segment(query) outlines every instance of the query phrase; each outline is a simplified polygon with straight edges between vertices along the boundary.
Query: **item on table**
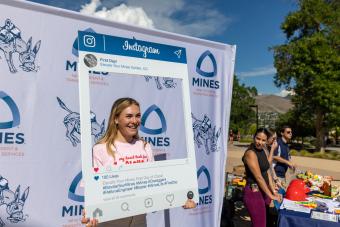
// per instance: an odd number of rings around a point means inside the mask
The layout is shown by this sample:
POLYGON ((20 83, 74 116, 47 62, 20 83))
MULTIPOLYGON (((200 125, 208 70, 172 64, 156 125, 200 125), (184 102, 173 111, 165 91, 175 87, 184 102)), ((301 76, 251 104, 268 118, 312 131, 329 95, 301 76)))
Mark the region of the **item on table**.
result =
POLYGON ((331 183, 328 181, 324 181, 322 186, 320 188, 323 192, 324 195, 327 196, 331 197, 331 183))
POLYGON ((327 199, 331 199, 332 197, 322 194, 320 194, 316 193, 311 196, 321 198, 327 199))
POLYGON ((317 203, 313 201, 299 201, 297 202, 296 203, 296 204, 301 205, 301 206, 313 209, 317 208, 317 203))
POLYGON ((317 206, 315 209, 317 211, 325 212, 329 210, 329 209, 326 203, 325 202, 317 201, 316 200, 317 206))
POLYGON ((310 191, 310 190, 306 185, 304 181, 300 179, 294 179, 290 182, 289 186, 292 187, 304 188, 303 189, 305 193, 311 192, 310 191))
POLYGON ((244 187, 246 184, 246 180, 243 178, 235 178, 233 179, 232 180, 232 185, 236 186, 240 186, 244 187))
POLYGON ((339 196, 340 196, 340 188, 338 186, 334 185, 332 185, 331 190, 331 197, 334 197, 332 198, 339 196))
POLYGON ((305 201, 307 200, 306 191, 305 187, 298 182, 297 183, 291 182, 291 183, 288 187, 286 193, 286 198, 290 200, 297 201, 305 201))
POLYGON ((322 193, 329 197, 322 197, 324 198, 333 197, 333 198, 339 195, 340 191, 339 187, 334 186, 330 183, 334 180, 332 176, 323 176, 315 174, 308 170, 307 172, 297 174, 296 177, 304 181, 311 191, 319 191, 321 195, 322 193))

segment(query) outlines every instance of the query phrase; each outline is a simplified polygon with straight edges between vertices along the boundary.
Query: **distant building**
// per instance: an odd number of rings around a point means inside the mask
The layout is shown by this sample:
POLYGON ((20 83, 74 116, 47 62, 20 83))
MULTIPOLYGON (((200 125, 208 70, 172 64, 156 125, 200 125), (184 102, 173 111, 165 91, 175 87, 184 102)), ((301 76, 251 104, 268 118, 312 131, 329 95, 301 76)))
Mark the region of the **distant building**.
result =
POLYGON ((270 95, 257 95, 259 96, 255 96, 255 101, 258 106, 259 127, 274 128, 276 128, 276 123, 278 119, 280 114, 283 114, 293 107, 293 105, 290 99, 291 98, 280 97, 282 96, 270 95))

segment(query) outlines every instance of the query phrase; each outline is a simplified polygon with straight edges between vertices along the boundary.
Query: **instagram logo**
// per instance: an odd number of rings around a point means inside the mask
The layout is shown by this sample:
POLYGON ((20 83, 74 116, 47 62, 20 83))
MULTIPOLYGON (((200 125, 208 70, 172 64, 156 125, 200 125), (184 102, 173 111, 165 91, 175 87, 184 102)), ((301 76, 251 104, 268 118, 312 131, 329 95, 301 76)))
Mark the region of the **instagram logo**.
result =
POLYGON ((95 47, 96 43, 95 37, 90 35, 86 35, 83 37, 84 45, 84 46, 89 47, 95 47))

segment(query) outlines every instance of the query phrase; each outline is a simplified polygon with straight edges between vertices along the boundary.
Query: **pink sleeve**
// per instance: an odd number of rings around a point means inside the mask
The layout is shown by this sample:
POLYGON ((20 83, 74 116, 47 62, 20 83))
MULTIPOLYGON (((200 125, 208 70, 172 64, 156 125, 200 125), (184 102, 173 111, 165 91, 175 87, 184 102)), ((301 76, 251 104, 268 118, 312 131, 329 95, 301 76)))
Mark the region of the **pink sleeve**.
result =
POLYGON ((93 167, 96 168, 103 167, 104 165, 103 161, 102 160, 102 154, 101 156, 102 151, 101 147, 99 144, 94 146, 92 151, 93 157, 93 167))
POLYGON ((145 150, 148 156, 148 158, 150 161, 151 162, 155 161, 154 160, 154 157, 151 146, 148 142, 145 146, 145 150))

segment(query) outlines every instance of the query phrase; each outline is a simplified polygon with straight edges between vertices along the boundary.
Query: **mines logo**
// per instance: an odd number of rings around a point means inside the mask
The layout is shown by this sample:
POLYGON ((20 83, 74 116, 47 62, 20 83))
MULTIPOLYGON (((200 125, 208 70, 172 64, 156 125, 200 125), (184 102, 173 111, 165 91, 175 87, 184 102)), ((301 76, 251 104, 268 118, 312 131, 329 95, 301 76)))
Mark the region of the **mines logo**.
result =
POLYGON ((10 111, 11 115, 11 120, 9 121, 4 121, 3 116, 4 118, 3 114, 5 111, 4 109, 0 110, 1 115, 0 116, 0 146, 3 145, 8 145, 23 144, 25 141, 24 137, 24 133, 20 132, 18 132, 18 128, 20 124, 20 114, 18 106, 12 98, 12 97, 3 91, 0 90, 0 102, 4 102, 7 106, 10 111))
POLYGON ((220 81, 216 80, 215 79, 215 78, 217 74, 217 64, 214 55, 208 50, 203 53, 202 53, 197 62, 196 67, 196 73, 200 76, 198 77, 193 77, 192 80, 192 86, 199 88, 203 88, 218 89, 220 88, 220 81), (208 64, 209 60, 210 58, 210 64, 208 64))
POLYGON ((62 217, 68 217, 81 216, 82 214, 82 210, 84 209, 83 205, 84 199, 83 189, 80 185, 80 183, 82 179, 82 172, 79 172, 74 178, 71 183, 68 190, 68 199, 74 202, 76 202, 79 204, 74 204, 66 206, 66 205, 62 207, 62 217))
POLYGON ((144 112, 141 119, 141 123, 140 130, 147 135, 142 137, 143 139, 152 145, 156 147, 166 147, 170 146, 170 138, 168 137, 164 137, 163 135, 167 130, 167 125, 165 117, 163 113, 159 107, 157 105, 153 104, 144 112), (158 122, 154 119, 150 119, 151 117, 151 113, 155 113, 158 117, 161 124, 161 127, 157 128, 149 128, 145 125, 154 125, 155 122, 158 122))
POLYGON ((210 174, 207 168, 203 165, 202 165, 197 172, 197 177, 199 185, 199 190, 198 188, 199 194, 199 201, 198 205, 207 205, 212 203, 213 201, 213 196, 211 190, 212 184, 210 174))

